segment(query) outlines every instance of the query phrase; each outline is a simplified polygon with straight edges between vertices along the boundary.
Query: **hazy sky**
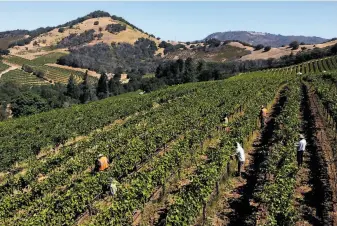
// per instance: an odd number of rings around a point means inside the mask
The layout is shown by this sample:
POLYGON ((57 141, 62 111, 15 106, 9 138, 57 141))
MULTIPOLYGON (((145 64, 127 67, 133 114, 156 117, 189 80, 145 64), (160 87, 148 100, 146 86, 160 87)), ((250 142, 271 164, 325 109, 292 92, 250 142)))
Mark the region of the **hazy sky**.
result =
POLYGON ((191 41, 204 38, 208 35, 214 32, 233 30, 241 30, 265 32, 288 35, 296 35, 319 36, 326 38, 330 38, 337 37, 337 2, 0 2, 0 31, 19 29, 33 29, 43 26, 53 26, 61 24, 85 15, 95 10, 103 10, 115 15, 122 17, 143 30, 165 40, 170 40, 191 41))

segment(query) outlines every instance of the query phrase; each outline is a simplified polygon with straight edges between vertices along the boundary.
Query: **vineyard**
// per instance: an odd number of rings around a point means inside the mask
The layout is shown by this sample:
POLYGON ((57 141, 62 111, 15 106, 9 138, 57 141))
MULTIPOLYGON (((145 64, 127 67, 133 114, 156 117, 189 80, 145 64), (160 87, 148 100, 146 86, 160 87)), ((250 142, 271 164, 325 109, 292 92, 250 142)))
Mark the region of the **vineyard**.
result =
MULTIPOLYGON (((62 83, 67 84, 69 78, 72 74, 75 78, 75 81, 79 83, 83 80, 84 73, 77 71, 69 70, 61 68, 44 65, 47 64, 57 63, 56 62, 58 58, 66 54, 55 52, 30 60, 16 56, 11 55, 5 58, 6 61, 12 64, 20 66, 27 65, 31 67, 34 71, 38 71, 43 73, 43 78, 46 82, 55 83, 62 83)), ((34 76, 40 81, 41 79, 37 78, 35 75, 31 75, 27 76, 27 82, 24 82, 23 76, 28 74, 23 71, 21 73, 17 72, 6 74, 7 79, 15 81, 17 77, 21 77, 17 82, 24 84, 32 84, 32 76, 34 76), (14 75, 12 79, 8 77, 14 75)), ((1 62, 0 67, 0 72, 3 65, 1 62)), ((91 78, 93 83, 94 78, 91 78)), ((39 82, 34 84, 40 84, 39 82)))
POLYGON ((11 82, 28 85, 39 85, 48 84, 47 82, 42 79, 40 79, 34 75, 30 74, 18 69, 7 72, 1 76, 0 82, 11 82))
MULTIPOLYGON (((336 177, 337 117, 337 57, 329 57, 287 67, 240 74, 225 80, 183 84, 170 87, 142 95, 135 93, 124 94, 99 101, 6 121, 0 123, 0 225, 336 225, 337 197, 336 177), (242 179, 235 175, 237 164, 235 157, 236 142, 242 143, 247 156, 242 179), (299 134, 305 134, 308 144, 302 169, 297 167, 296 156, 296 146, 299 134), (111 159, 111 166, 104 172, 92 173, 96 156, 101 153, 111 159), (266 125, 262 130, 258 117, 261 105, 265 105, 269 112, 266 125), (114 197, 107 194, 110 177, 118 179, 118 191, 114 197), (223 128, 223 116, 226 112, 229 116, 229 130, 223 128)), ((43 71, 50 80, 65 82, 67 70, 42 65, 55 59, 51 56, 42 60, 38 58, 29 63, 32 67, 43 71)), ((15 70, 3 75, 2 79, 33 77, 31 84, 45 81, 19 70, 15 70)), ((8 61, 17 64, 29 64, 23 59, 11 56, 8 61)))
POLYGON ((4 71, 9 68, 9 66, 1 62, 0 63, 0 74, 3 70, 4 71))

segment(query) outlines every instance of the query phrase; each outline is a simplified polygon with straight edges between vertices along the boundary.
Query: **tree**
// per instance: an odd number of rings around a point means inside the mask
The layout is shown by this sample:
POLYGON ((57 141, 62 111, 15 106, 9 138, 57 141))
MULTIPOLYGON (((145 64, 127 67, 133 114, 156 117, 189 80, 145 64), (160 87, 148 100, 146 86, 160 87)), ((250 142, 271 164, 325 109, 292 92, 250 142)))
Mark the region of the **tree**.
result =
POLYGON ((12 102, 12 112, 15 118, 16 117, 28 115, 35 114, 41 112, 46 111, 50 109, 47 101, 37 94, 28 91, 26 92, 21 94, 15 98, 12 102))
POLYGON ((97 96, 99 99, 103 99, 109 96, 108 79, 107 75, 105 74, 107 73, 102 73, 98 82, 96 92, 97 96))
POLYGON ((179 58, 176 62, 178 65, 179 70, 179 74, 181 74, 185 69, 185 64, 184 60, 180 59, 179 58))
POLYGON ((217 69, 213 69, 212 74, 212 78, 213 76, 214 80, 220 80, 221 79, 221 75, 219 70, 217 69))
POLYGON ((211 80, 212 76, 212 72, 209 70, 204 70, 200 73, 199 78, 199 80, 202 81, 206 81, 211 80))
POLYGON ((7 104, 4 100, 0 105, 0 121, 6 120, 8 117, 7 110, 6 112, 7 108, 7 104))
POLYGON ((217 39, 213 38, 211 39, 206 40, 206 44, 210 46, 208 47, 217 47, 221 45, 221 41, 217 39))
POLYGON ((75 82, 74 76, 72 74, 69 78, 67 86, 67 90, 66 95, 69 96, 74 99, 79 99, 80 95, 80 91, 79 88, 75 82))
POLYGON ((5 49, 6 50, 0 49, 0 56, 3 55, 7 55, 11 52, 9 50, 5 49))
POLYGON ((293 49, 291 50, 295 50, 299 48, 299 43, 296 41, 294 41, 289 44, 289 46, 293 49))
POLYGON ((62 33, 66 30, 62 27, 57 30, 59 31, 57 32, 62 33))
POLYGON ((259 44, 255 46, 254 50, 257 50, 255 51, 260 50, 264 48, 264 45, 260 44, 259 44))
POLYGON ((191 82, 195 82, 197 80, 196 75, 197 74, 196 71, 195 64, 192 58, 191 59, 190 57, 186 59, 185 64, 185 70, 183 74, 183 81, 184 83, 191 82))
POLYGON ((115 34, 120 32, 124 30, 126 30, 126 26, 122 24, 110 24, 108 25, 107 25, 105 30, 106 30, 111 33, 115 34))
POLYGON ((108 83, 108 87, 110 94, 110 96, 113 96, 121 94, 125 92, 124 89, 123 85, 120 84, 120 82, 112 78, 111 78, 108 83))
POLYGON ((204 70, 206 66, 204 61, 202 60, 198 62, 197 68, 197 72, 200 73, 202 73, 200 72, 204 70))
POLYGON ((301 42, 300 45, 305 45, 305 43, 303 42, 301 42))
POLYGON ((28 65, 24 64, 22 66, 22 70, 23 70, 28 73, 32 73, 33 72, 33 68, 28 65))
POLYGON ((271 46, 268 46, 264 47, 264 52, 268 52, 271 48, 271 46))
POLYGON ((336 44, 332 46, 330 50, 330 53, 334 55, 337 54, 337 44, 336 44))
POLYGON ((45 75, 46 74, 42 71, 36 70, 38 71, 33 71, 33 75, 34 73, 37 77, 41 78, 44 78, 45 75))
POLYGON ((81 103, 86 103, 92 100, 96 99, 96 97, 91 86, 89 82, 88 74, 86 73, 84 77, 84 80, 80 87, 81 92, 80 99, 81 103))

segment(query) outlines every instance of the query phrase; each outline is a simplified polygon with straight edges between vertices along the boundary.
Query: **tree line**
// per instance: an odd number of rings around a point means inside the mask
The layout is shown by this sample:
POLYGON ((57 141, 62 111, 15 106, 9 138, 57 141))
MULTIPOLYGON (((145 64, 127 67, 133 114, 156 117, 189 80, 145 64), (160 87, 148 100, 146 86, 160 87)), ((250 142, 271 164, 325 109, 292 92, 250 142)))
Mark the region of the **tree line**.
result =
POLYGON ((57 61, 58 64, 65 65, 93 70, 99 73, 114 73, 122 68, 123 72, 141 75, 143 75, 147 73, 154 72, 161 58, 154 56, 157 49, 156 43, 151 40, 144 38, 139 38, 133 45, 126 43, 113 43, 110 45, 103 43, 99 43, 92 46, 84 46, 80 48, 70 48, 70 54, 62 57, 57 61))

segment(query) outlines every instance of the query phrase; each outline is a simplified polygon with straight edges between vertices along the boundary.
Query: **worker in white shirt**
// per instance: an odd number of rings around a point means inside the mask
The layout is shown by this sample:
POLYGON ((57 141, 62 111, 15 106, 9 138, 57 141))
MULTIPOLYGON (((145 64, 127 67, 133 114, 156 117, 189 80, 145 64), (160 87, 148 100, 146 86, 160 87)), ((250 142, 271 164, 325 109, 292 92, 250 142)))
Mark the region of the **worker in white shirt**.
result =
POLYGON ((244 150, 241 145, 240 145, 237 141, 236 146, 237 144, 236 153, 238 161, 238 176, 241 177, 241 169, 244 164, 245 160, 245 155, 244 150))
POLYGON ((303 162, 303 154, 306 148, 307 143, 304 136, 302 134, 299 136, 300 140, 298 144, 297 155, 297 157, 298 167, 301 167, 303 162))

